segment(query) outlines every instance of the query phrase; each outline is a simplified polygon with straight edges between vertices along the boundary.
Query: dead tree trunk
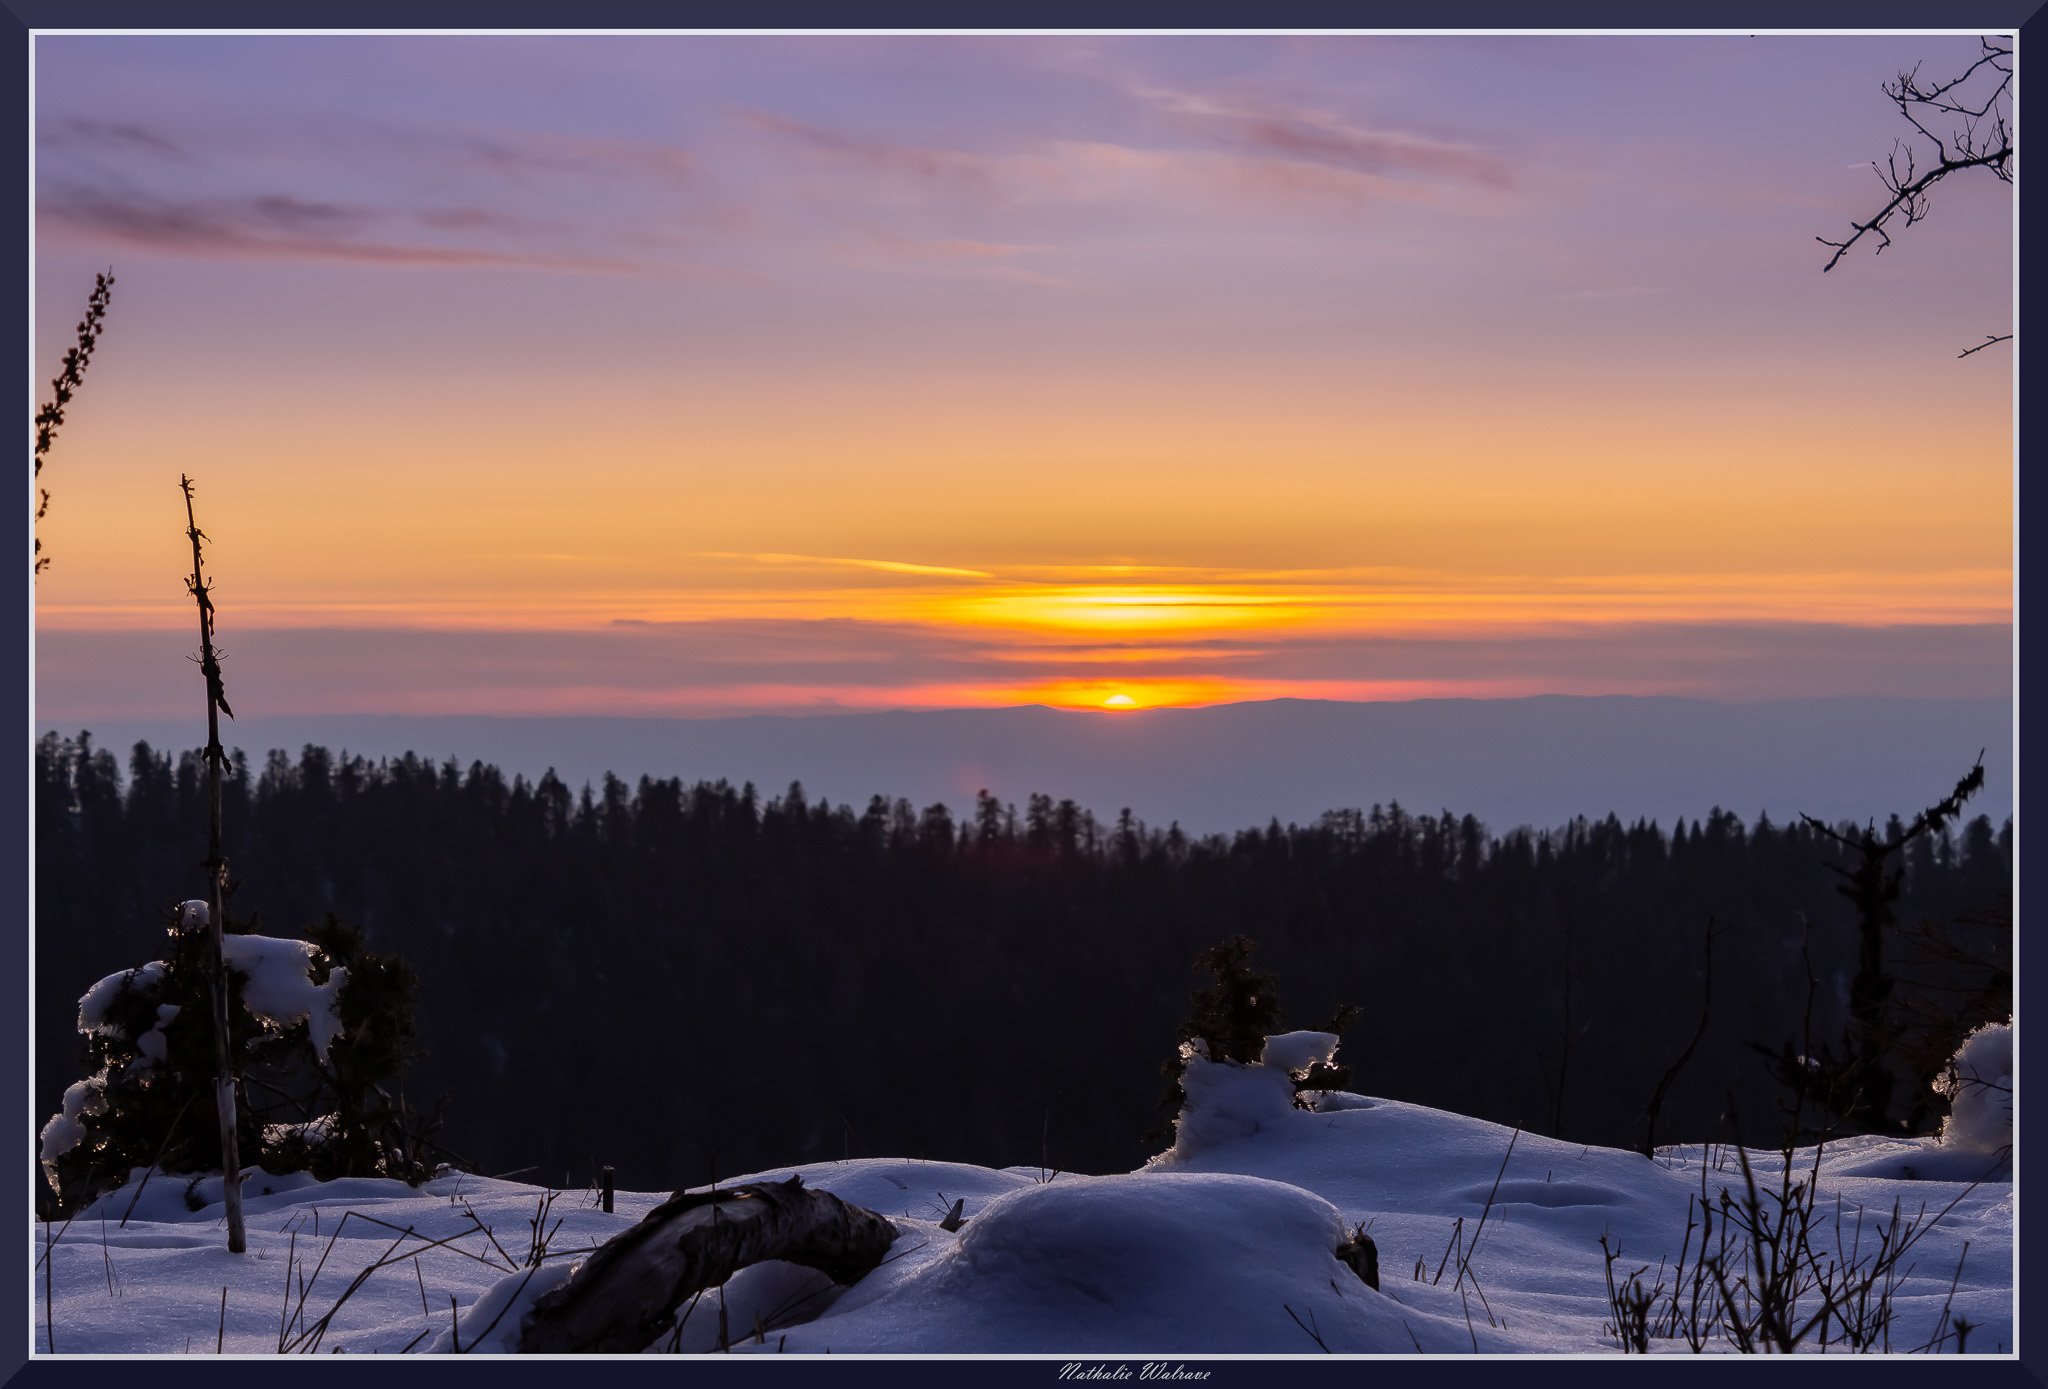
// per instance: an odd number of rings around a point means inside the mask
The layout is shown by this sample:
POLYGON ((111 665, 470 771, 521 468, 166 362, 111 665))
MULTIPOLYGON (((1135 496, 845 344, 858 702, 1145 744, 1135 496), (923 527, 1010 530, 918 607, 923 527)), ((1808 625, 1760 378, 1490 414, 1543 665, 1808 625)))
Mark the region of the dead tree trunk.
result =
POLYGON ((203 865, 208 870, 213 1016, 217 1070, 215 1088, 223 1168, 223 1198, 230 1253, 247 1252, 240 1184, 236 1105, 230 1041, 229 980, 222 949, 227 866, 222 851, 222 770, 226 755, 219 739, 219 713, 231 713, 224 696, 218 658, 213 643, 214 610, 203 571, 201 548, 204 537, 195 522, 191 479, 181 476, 180 485, 186 502, 194 568, 187 585, 198 606, 201 643, 200 662, 207 689, 208 743, 204 753, 208 769, 209 820, 208 856, 203 865))
POLYGON ((842 1285, 857 1282, 880 1263, 899 1232, 886 1218, 821 1191, 803 1189, 800 1175, 789 1180, 673 1197, 591 1255, 566 1283, 535 1300, 518 1345, 524 1353, 639 1353, 675 1324, 675 1309, 698 1292, 721 1285, 739 1268, 774 1258, 816 1269, 842 1285))
POLYGON ((1690 1059, 1709 1024, 1711 1015, 1712 947, 1714 918, 1710 917, 1707 926, 1704 949, 1705 955, 1702 1014, 1694 1034, 1684 1050, 1663 1075, 1644 1111, 1645 1131, 1639 1150, 1643 1156, 1655 1160, 1655 1128, 1662 1104, 1671 1086, 1690 1059))
MULTIPOLYGON (((1981 750, 1978 761, 1946 798, 1918 814, 1911 823, 1879 837, 1872 822, 1852 836, 1834 830, 1810 815, 1800 817, 1809 830, 1831 841, 1852 856, 1850 866, 1828 865, 1841 880, 1836 889, 1855 905, 1859 928, 1859 966, 1850 986, 1850 1024, 1844 1039, 1844 1059, 1819 1084, 1849 1098, 1842 1119, 1868 1132, 1896 1132, 1901 1128, 1888 1113, 1895 1080, 1889 1056, 1899 1041, 1891 999, 1894 981, 1884 964, 1884 939, 1894 928, 1894 906, 1902 893, 1905 875, 1903 860, 1906 848, 1922 836, 1940 833, 1948 820, 1959 820, 1963 804, 1985 784, 1981 750), (1891 868, 1895 854, 1902 862, 1891 868)), ((1815 1089, 1803 1062, 1798 1072, 1780 1076, 1794 1088, 1815 1089)))

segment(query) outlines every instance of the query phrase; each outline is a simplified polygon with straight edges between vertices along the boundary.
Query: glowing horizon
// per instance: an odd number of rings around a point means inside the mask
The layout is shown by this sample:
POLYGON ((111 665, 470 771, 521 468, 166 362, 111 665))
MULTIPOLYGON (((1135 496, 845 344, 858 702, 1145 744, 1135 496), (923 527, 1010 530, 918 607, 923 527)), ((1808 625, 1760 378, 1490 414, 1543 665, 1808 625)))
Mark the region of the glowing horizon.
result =
MULTIPOLYGON (((1970 647, 1978 686, 2000 679, 1986 634, 2013 621, 2013 418, 2010 362, 1954 352, 2012 321, 2011 195, 1991 178, 1944 181, 1935 218, 1823 277, 1813 240, 1872 210, 1870 166, 1900 131, 1876 84, 1917 61, 1938 69, 1975 49, 1958 36, 1604 38, 366 39, 37 36, 36 364, 44 392, 96 269, 118 276, 104 339, 50 457, 34 620, 54 651, 157 639, 191 624, 177 474, 194 476, 226 644, 284 651, 296 632, 335 631, 376 676, 343 698, 331 674, 273 688, 297 706, 610 711, 1043 704, 1108 711, 1256 698, 1920 688, 1940 651, 1970 647), (488 674, 439 668, 415 634, 533 639, 494 647, 488 674), (1805 630, 1815 669, 1780 671, 1761 655, 1805 630), (549 634, 582 643, 587 670, 552 663, 549 634), (1900 412, 1937 380, 1943 409, 1900 412), (1551 101, 1561 72, 1588 101, 1551 101)), ((38 695, 75 689, 53 663, 38 695)))
MULTIPOLYGON (((909 621, 1068 645, 1094 638, 1145 639, 1267 632, 1387 634, 1424 628, 1445 632, 1525 629, 1547 625, 1655 621, 1821 621, 1879 625, 2010 620, 2012 574, 2009 568, 1895 572, 1634 573, 1534 575, 1382 571, 1368 585, 1341 571, 1224 575, 1212 570, 1181 579, 1172 566, 1151 566, 1151 583, 1091 583, 888 561, 841 561, 919 577, 917 585, 818 588, 730 582, 691 589, 584 589, 567 593, 487 592, 382 601, 236 600, 229 590, 221 603, 256 625, 389 625, 580 628, 621 622, 666 623, 770 616, 790 620, 909 621), (960 586, 942 580, 969 573, 982 582, 960 586)), ((183 625, 191 609, 188 595, 121 604, 40 602, 37 611, 44 625, 72 628, 183 625)))

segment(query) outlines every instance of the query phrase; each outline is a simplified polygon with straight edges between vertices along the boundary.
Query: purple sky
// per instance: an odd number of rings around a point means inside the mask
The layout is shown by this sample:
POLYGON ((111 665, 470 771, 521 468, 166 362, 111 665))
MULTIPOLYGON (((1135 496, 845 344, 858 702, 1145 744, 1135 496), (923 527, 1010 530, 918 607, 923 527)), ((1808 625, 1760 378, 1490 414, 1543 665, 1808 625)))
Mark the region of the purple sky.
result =
POLYGON ((186 626, 175 476, 197 476, 230 641, 276 711, 700 712, 905 704, 1200 702, 1288 693, 1351 698, 1437 693, 1923 694, 1945 667, 1974 695, 2010 686, 2011 356, 1956 351, 2012 324, 2011 192, 1987 175, 1942 184, 1930 220, 1822 275, 1823 246, 1883 200, 1870 166, 1906 129, 1877 86, 1902 68, 1957 72, 1977 54, 1975 37, 618 38, 47 36, 36 39, 38 379, 52 375, 96 269, 119 275, 106 339, 51 458, 38 696, 48 717, 148 702, 110 674, 186 626))

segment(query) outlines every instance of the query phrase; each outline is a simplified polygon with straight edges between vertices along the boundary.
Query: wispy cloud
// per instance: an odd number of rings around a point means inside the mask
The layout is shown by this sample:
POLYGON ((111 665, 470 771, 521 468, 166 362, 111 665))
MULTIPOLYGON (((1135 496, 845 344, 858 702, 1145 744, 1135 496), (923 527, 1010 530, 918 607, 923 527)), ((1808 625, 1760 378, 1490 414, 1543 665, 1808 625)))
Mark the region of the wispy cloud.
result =
MULTIPOLYGON (((722 144, 705 155, 672 141, 484 126, 429 116, 336 121, 305 114, 266 125, 51 116, 37 130, 43 154, 38 212, 47 228, 170 254, 219 259, 283 259, 396 267, 501 267, 580 273, 665 276, 726 273, 678 262, 705 259, 704 242, 757 245, 763 232, 749 202, 774 183, 777 158, 737 164, 722 144)), ((955 147, 948 135, 903 140, 763 110, 729 111, 727 125, 767 135, 801 174, 791 189, 801 202, 838 201, 840 224, 870 268, 1063 285, 1066 281, 1033 259, 1053 248, 988 226, 904 226, 895 214, 906 202, 1010 216, 1027 207, 1064 203, 1142 214, 1165 203, 1190 201, 1258 211, 1275 200, 1357 206, 1378 200, 1428 198, 1438 183, 1490 189, 1508 186, 1506 168, 1488 151, 1402 132, 1363 128, 1322 112, 1148 90, 1142 98, 1167 119, 1169 144, 1131 143, 1127 137, 1044 139, 1019 131, 995 148, 955 147)))
POLYGON ((572 175, 581 178, 628 178, 680 188, 692 182, 698 166, 692 150, 663 142, 621 137, 583 136, 422 120, 353 119, 345 124, 283 125, 168 131, 134 122, 58 116, 38 124, 37 143, 44 150, 111 161, 172 158, 238 169, 272 161, 376 167, 388 177, 435 171, 485 172, 513 182, 572 175))
POLYGON ((1661 286, 1621 286, 1583 290, 1560 294, 1554 297, 1560 302, 1591 300, 1606 300, 1638 298, 1666 293, 1666 288, 1661 286))
MULTIPOLYGON (((156 252, 216 259, 272 259, 433 268, 514 268, 588 274, 731 277, 735 272, 646 259, 403 240, 376 234, 373 228, 400 218, 394 211, 303 200, 287 194, 173 200, 70 189, 44 196, 38 203, 38 219, 71 233, 156 252)), ((499 231, 512 219, 480 209, 473 220, 456 211, 444 221, 420 220, 457 232, 496 224, 499 231)))
POLYGON ((919 564, 897 561, 839 557, 826 557, 785 553, 735 553, 711 552, 706 557, 748 559, 765 564, 781 565, 785 564, 850 567, 917 575, 994 579, 996 575, 982 570, 919 564))
POLYGON ((91 118, 69 118, 49 121, 38 127, 37 144, 46 151, 74 151, 122 156, 140 154, 155 159, 188 159, 189 155, 182 145, 136 122, 103 120, 91 118))
POLYGON ((873 267, 899 272, 1012 281, 1052 287, 1065 287, 1071 282, 1020 262, 1021 257, 1048 253, 1051 247, 993 242, 968 238, 937 238, 909 236, 871 227, 865 229, 854 255, 873 267))
MULTIPOLYGON (((1182 644, 1128 648, 1115 660, 1102 648, 1029 651, 926 627, 865 621, 621 623, 580 632, 261 626, 244 629, 237 643, 235 680, 251 706, 271 713, 402 712, 529 714, 736 713, 827 707, 1049 703, 1098 708, 1111 693, 1130 692, 1142 703, 1204 704, 1286 696, 1352 699, 1630 692, 1730 699, 1861 696, 2006 698, 2011 687, 2010 625, 1868 627, 1840 624, 1591 624, 1552 633, 1465 637, 1270 638, 1253 647, 1182 644)), ((57 723, 180 716, 183 700, 122 673, 177 663, 190 641, 181 631, 43 629, 37 633, 38 716, 57 723)))
POLYGON ((858 176, 847 195, 872 202, 884 188, 928 202, 941 201, 1001 211, 1058 202, 1150 209, 1164 200, 1224 205, 1257 213, 1277 198, 1350 205, 1386 200, 1425 201, 1441 196, 1439 184, 1495 192, 1511 187, 1503 164, 1480 151, 1414 137, 1361 131, 1286 114, 1228 113, 1219 108, 1215 116, 1189 117, 1182 134, 1199 134, 1197 145, 1153 145, 1113 139, 1048 139, 1005 151, 980 151, 896 142, 758 112, 739 113, 739 121, 799 146, 816 169, 858 176))
POLYGON ((964 238, 923 238, 906 236, 877 229, 870 231, 870 240, 874 247, 891 255, 910 259, 955 262, 991 262, 1008 260, 1021 255, 1044 252, 1048 247, 990 242, 964 238))
POLYGON ((1171 127, 1215 145, 1251 153, 1259 157, 1330 166, 1376 176, 1441 178, 1493 189, 1510 189, 1514 183, 1510 168, 1501 158, 1468 144, 1449 142, 1402 131, 1364 128, 1335 115, 1266 101, 1228 102, 1180 91, 1142 87, 1137 94, 1150 101, 1171 127))
POLYGON ((939 147, 901 143, 825 127, 764 111, 738 111, 733 116, 739 123, 795 143, 822 163, 874 175, 878 174, 980 200, 1009 201, 1015 197, 1015 159, 939 147))
POLYGON ((39 216, 52 228, 173 254, 212 258, 292 259, 408 267, 509 267, 586 273, 668 276, 719 273, 674 263, 658 249, 653 256, 619 253, 622 247, 681 241, 671 229, 706 211, 714 222, 731 223, 732 208, 700 208, 693 152, 659 141, 478 128, 440 121, 288 121, 268 127, 165 129, 135 122, 59 117, 40 124, 39 216), (608 186, 600 196, 587 187, 593 180, 608 186))
POLYGON ((410 125, 382 128, 375 137, 386 157, 397 154, 414 163, 429 162, 489 171, 507 179, 524 180, 572 175, 581 178, 622 178, 647 181, 679 190, 690 185, 698 172, 697 157, 691 150, 662 142, 616 137, 566 136, 547 132, 410 125))

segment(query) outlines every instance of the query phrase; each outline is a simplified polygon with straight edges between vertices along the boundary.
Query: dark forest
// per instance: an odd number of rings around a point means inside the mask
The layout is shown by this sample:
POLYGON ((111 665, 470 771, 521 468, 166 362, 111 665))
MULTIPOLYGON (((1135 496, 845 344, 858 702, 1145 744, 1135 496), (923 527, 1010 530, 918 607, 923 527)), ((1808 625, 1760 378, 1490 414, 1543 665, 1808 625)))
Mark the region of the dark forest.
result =
MULTIPOLYGON (((1287 1027, 1313 1027, 1348 1001, 1362 1010, 1343 1038, 1351 1088, 1605 1146, 1639 1146, 1651 1097, 1698 1029, 1713 931, 1708 1026, 1658 1110, 1656 1141, 1778 1141, 1778 1050, 1802 1036, 1841 1038, 1858 955, 1857 910, 1841 891, 1844 846, 1804 824, 1744 823, 1719 809, 1672 826, 1583 818, 1557 830, 1492 832, 1471 817, 1378 806, 1200 840, 1034 794, 1021 809, 984 796, 965 817, 876 796, 863 810, 721 783, 508 781, 492 766, 352 758, 310 747, 253 765, 238 751, 224 793, 234 928, 291 937, 331 911, 418 970, 420 1057, 403 1082, 411 1106, 448 1102, 439 1141, 477 1170, 582 1186, 602 1163, 629 1189, 667 1189, 799 1161, 889 1155, 1094 1172, 1129 1170, 1161 1147, 1153 1131, 1200 951, 1241 933, 1257 942, 1256 966, 1278 976, 1287 1027)), ((175 902, 201 892, 206 783, 198 756, 134 748, 125 766, 84 734, 36 746, 36 1095, 45 1115, 83 1070, 76 1000, 98 978, 159 956, 175 902)), ((1899 1005, 1966 1022, 2009 993, 2011 829, 1978 817, 1914 840, 1892 857, 1902 876, 1885 958, 1899 1005)), ((1902 1074, 1900 1094, 1922 1093, 1930 1075, 1902 1074)))

